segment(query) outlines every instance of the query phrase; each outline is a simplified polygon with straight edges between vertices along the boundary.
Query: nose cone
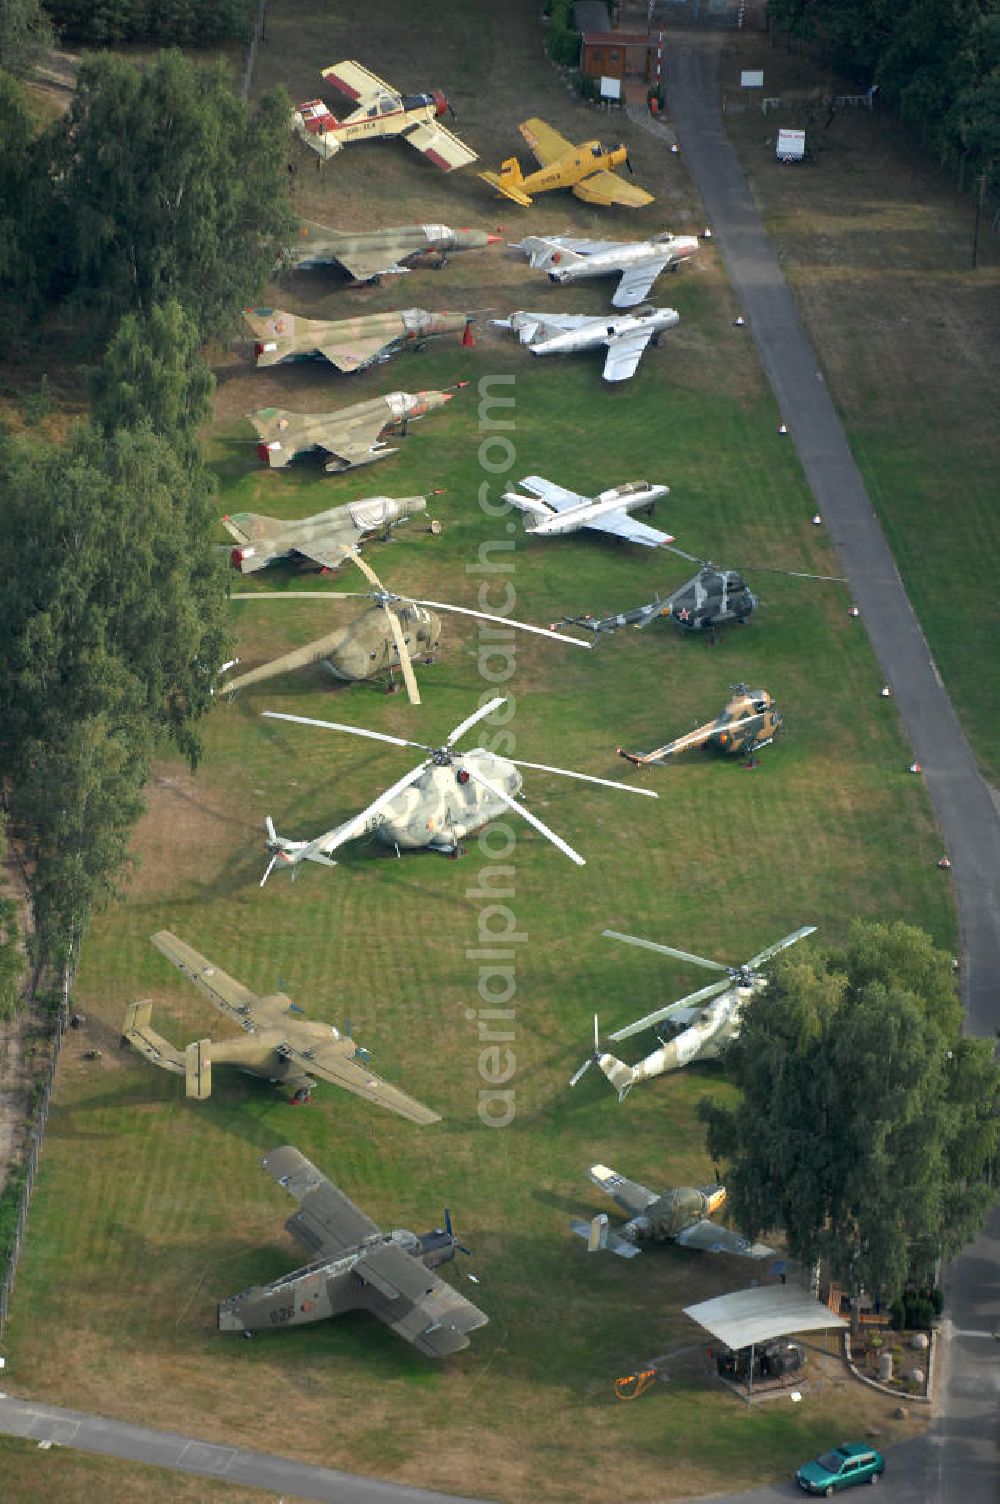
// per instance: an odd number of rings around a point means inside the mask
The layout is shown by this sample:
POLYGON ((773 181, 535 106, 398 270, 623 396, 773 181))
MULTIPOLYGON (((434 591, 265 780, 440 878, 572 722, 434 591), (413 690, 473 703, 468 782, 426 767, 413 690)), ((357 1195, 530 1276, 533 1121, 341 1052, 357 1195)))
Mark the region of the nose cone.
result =
POLYGON ((241 1302, 237 1296, 220 1303, 217 1309, 219 1331, 245 1331, 246 1327, 241 1315, 241 1302))
POLYGON ((708 1214, 712 1215, 721 1209, 724 1205, 726 1201, 727 1195, 725 1187, 719 1186, 706 1190, 707 1208, 708 1214))
POLYGON ((461 228, 454 231, 456 249, 480 249, 489 244, 502 242, 502 236, 490 234, 477 229, 461 228))
POLYGON ((699 243, 697 237, 677 237, 674 242, 673 249, 676 259, 684 259, 695 254, 699 248, 699 243))

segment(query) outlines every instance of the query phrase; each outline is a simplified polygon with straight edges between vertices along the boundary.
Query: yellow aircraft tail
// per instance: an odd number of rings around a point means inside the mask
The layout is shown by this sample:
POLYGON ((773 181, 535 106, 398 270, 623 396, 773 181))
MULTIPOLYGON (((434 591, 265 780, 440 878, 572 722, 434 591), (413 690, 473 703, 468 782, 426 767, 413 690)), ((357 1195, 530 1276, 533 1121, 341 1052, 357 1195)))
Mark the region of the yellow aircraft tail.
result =
POLYGON ((209 1039, 192 1042, 185 1049, 186 1097, 198 1100, 205 1100, 211 1095, 211 1060, 208 1052, 211 1044, 209 1039))
POLYGON ((532 198, 523 189, 524 180, 517 157, 503 161, 499 174, 487 171, 478 174, 481 178, 495 188, 500 194, 525 207, 532 205, 532 198))

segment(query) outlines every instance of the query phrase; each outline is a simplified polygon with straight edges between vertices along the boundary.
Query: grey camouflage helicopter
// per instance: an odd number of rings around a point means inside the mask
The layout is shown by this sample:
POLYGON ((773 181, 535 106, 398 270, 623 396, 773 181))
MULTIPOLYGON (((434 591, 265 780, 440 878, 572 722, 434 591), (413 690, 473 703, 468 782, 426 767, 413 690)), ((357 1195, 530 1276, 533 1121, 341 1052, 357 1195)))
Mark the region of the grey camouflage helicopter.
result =
POLYGON ((341 600, 367 599, 373 604, 351 623, 221 684, 219 692, 228 695, 281 674, 322 661, 333 678, 345 682, 358 682, 388 675, 390 689, 395 689, 394 670, 400 671, 411 704, 420 705, 421 699, 413 665, 414 656, 427 665, 433 664, 442 629, 438 611, 472 617, 590 649, 594 643, 498 615, 437 601, 417 600, 388 590, 368 563, 355 552, 352 559, 373 586, 366 592, 272 592, 260 591, 237 593, 230 598, 241 601, 307 600, 328 605, 341 600))
POLYGON ((290 867, 294 877, 298 864, 307 859, 328 866, 336 866, 332 853, 349 841, 371 833, 398 852, 428 848, 453 858, 464 854, 460 842, 509 810, 519 815, 575 863, 583 866, 586 860, 517 799, 523 781, 518 768, 525 767, 654 798, 654 791, 565 769, 499 756, 481 747, 465 752, 456 751, 456 744, 467 731, 507 702, 504 697, 495 697, 456 726, 442 745, 436 747, 357 727, 280 712, 264 711, 265 718, 338 731, 401 747, 415 748, 426 754, 424 759, 358 814, 311 840, 291 840, 277 834, 270 815, 266 820, 269 861, 261 882, 262 888, 276 865, 290 867))

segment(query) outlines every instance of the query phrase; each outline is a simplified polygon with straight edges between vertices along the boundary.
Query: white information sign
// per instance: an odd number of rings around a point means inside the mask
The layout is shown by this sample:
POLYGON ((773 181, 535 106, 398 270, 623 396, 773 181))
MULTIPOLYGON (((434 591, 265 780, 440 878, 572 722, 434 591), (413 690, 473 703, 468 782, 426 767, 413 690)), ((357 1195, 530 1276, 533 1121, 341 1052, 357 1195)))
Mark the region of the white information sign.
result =
POLYGON ((602 98, 612 100, 620 100, 621 96, 621 81, 619 78, 607 76, 601 76, 600 85, 600 94, 602 98))
POLYGON ((798 161, 803 159, 805 148, 805 130, 779 129, 776 150, 776 155, 779 161, 798 161))
POLYGON ((763 71, 753 71, 745 70, 741 72, 741 87, 748 88, 756 88, 763 87, 764 81, 764 75, 763 71))

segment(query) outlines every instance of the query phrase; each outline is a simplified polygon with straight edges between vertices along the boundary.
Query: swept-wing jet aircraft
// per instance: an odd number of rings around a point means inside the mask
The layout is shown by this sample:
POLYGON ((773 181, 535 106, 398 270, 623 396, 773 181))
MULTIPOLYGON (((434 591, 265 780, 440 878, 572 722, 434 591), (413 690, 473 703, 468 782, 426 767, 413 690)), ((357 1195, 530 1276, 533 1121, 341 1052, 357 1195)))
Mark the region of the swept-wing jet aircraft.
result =
POLYGON ((284 249, 280 263, 287 268, 339 265, 357 282, 379 281, 382 276, 402 274, 417 268, 442 268, 447 265, 449 254, 466 249, 480 249, 502 241, 502 236, 468 228, 453 229, 440 223, 392 227, 372 231, 340 232, 311 221, 301 221, 297 240, 284 249))
POLYGON ((782 715, 769 692, 763 689, 752 689, 746 684, 732 685, 732 695, 719 716, 671 742, 648 753, 630 753, 619 747, 618 754, 638 766, 661 764, 678 753, 709 745, 724 753, 742 752, 752 764, 758 751, 771 743, 782 725, 782 715))
POLYGON ((621 144, 607 145, 592 139, 575 146, 546 122, 535 117, 521 123, 518 129, 541 167, 525 177, 516 158, 512 157, 503 162, 499 172, 482 171, 478 175, 502 195, 525 207, 530 207, 535 194, 568 187, 576 197, 588 203, 608 206, 641 207, 653 201, 653 196, 644 190, 619 178, 612 169, 622 164, 632 173, 627 147, 621 144))
POLYGON ((431 312, 418 308, 366 315, 339 321, 327 321, 304 318, 279 309, 267 308, 246 308, 244 318, 256 337, 255 350, 257 369, 287 361, 322 356, 343 373, 352 373, 386 360, 403 349, 420 350, 435 336, 456 332, 468 344, 468 331, 476 315, 456 312, 431 312))
POLYGON ((652 547, 670 545, 673 537, 636 520, 630 513, 641 509, 650 514, 657 500, 670 493, 668 486, 639 481, 628 482, 589 498, 561 487, 539 476, 527 476, 518 483, 520 491, 504 492, 504 499, 526 514, 525 530, 533 536, 547 537, 572 533, 584 528, 610 534, 629 542, 652 547))
POLYGON ((383 459, 396 452, 396 448, 388 446, 380 436, 387 432, 407 437, 408 424, 445 405, 459 388, 468 384, 463 382, 448 390, 429 390, 416 393, 397 391, 330 412, 315 414, 300 414, 271 407, 258 410, 248 415, 261 441, 257 447, 258 457, 271 468, 282 468, 299 454, 319 448, 333 456, 324 466, 328 472, 335 473, 383 459))
POLYGON ((183 1054, 151 1028, 152 1003, 147 999, 128 1006, 121 1040, 160 1068, 185 1077, 187 1097, 205 1101, 212 1093, 212 1066, 231 1065, 244 1072, 288 1087, 295 1102, 308 1101, 316 1080, 328 1082, 421 1125, 439 1121, 441 1117, 371 1071, 366 1064, 370 1054, 333 1026, 304 1018, 292 1000, 282 992, 258 996, 211 963, 205 957, 167 930, 152 935, 152 944, 188 978, 217 1010, 241 1027, 246 1037, 216 1041, 204 1039, 189 1044, 183 1054))
POLYGON ((527 236, 513 247, 527 254, 532 269, 544 270, 552 283, 561 284, 601 276, 616 275, 621 278, 611 301, 616 308, 634 307, 644 302, 657 278, 667 268, 675 272, 682 262, 695 254, 700 246, 696 237, 677 236, 665 231, 643 241, 635 242, 603 241, 565 236, 527 236))
POLYGON ((660 333, 679 323, 679 314, 672 308, 641 307, 635 314, 607 317, 516 311, 507 318, 491 320, 494 326, 507 329, 516 334, 535 356, 570 354, 604 346, 607 351, 602 378, 609 382, 620 382, 632 378, 646 346, 658 343, 660 333))
POLYGON ((683 1067, 692 1062, 717 1058, 725 1044, 738 1035, 744 1006, 769 983, 761 968, 776 955, 816 931, 813 925, 798 929, 735 968, 654 942, 610 930, 602 931, 606 937, 725 973, 725 978, 658 1009, 609 1035, 617 1042, 666 1022, 673 1032, 666 1038, 659 1034, 660 1046, 632 1067, 600 1047, 597 1015, 594 1019, 594 1051, 572 1076, 570 1085, 575 1087, 592 1064, 597 1064, 623 1100, 633 1085, 683 1067))
POLYGON ((460 753, 455 744, 475 725, 506 703, 504 697, 496 697, 480 707, 456 727, 441 746, 435 747, 353 726, 278 712, 262 712, 269 719, 334 730, 397 746, 416 748, 426 754, 421 762, 393 784, 361 812, 310 841, 279 837, 269 816, 267 823, 269 861, 261 882, 262 887, 276 865, 291 867, 293 878, 298 864, 305 859, 335 867, 332 853, 347 842, 370 833, 397 851, 431 849, 453 858, 462 855, 461 840, 509 812, 516 813, 579 866, 585 859, 517 799, 522 787, 520 766, 634 793, 652 792, 590 775, 493 754, 482 746, 460 753))
POLYGON ((321 98, 301 103, 292 116, 293 130, 325 161, 338 153, 346 144, 398 135, 440 169, 448 172, 477 160, 477 154, 438 121, 447 110, 454 118, 454 111, 441 91, 403 96, 393 86, 355 61, 345 60, 322 70, 322 77, 355 102, 354 111, 339 120, 321 98))
POLYGON ((298 520, 283 520, 252 513, 231 514, 222 519, 222 524, 237 543, 230 556, 233 567, 244 574, 258 571, 281 559, 294 558, 307 560, 327 570, 336 570, 347 558, 355 558, 363 540, 374 532, 387 537, 394 526, 402 525, 413 515, 426 510, 426 498, 422 496, 395 498, 377 496, 366 498, 298 520))
POLYGON ((760 1243, 751 1243, 737 1233, 708 1219, 725 1205, 726 1191, 723 1186, 681 1187, 657 1193, 601 1164, 594 1164, 588 1171, 590 1179, 613 1199, 629 1218, 620 1231, 609 1229, 607 1216, 602 1214, 589 1222, 574 1220, 571 1224, 572 1230, 587 1241, 589 1251, 609 1251, 626 1259, 639 1255, 641 1241, 668 1242, 703 1251, 760 1259, 772 1256, 775 1250, 760 1243))
POLYGON ((269 1152, 260 1162, 275 1181, 300 1203, 298 1211, 284 1224, 306 1253, 310 1262, 265 1286, 254 1286, 222 1302, 218 1308, 218 1329, 251 1335, 256 1330, 274 1330, 323 1320, 353 1310, 366 1310, 428 1357, 444 1357, 469 1346, 469 1333, 486 1324, 490 1318, 432 1271, 466 1249, 455 1237, 447 1209, 444 1227, 419 1236, 403 1228, 385 1232, 295 1148, 286 1145, 269 1152))

